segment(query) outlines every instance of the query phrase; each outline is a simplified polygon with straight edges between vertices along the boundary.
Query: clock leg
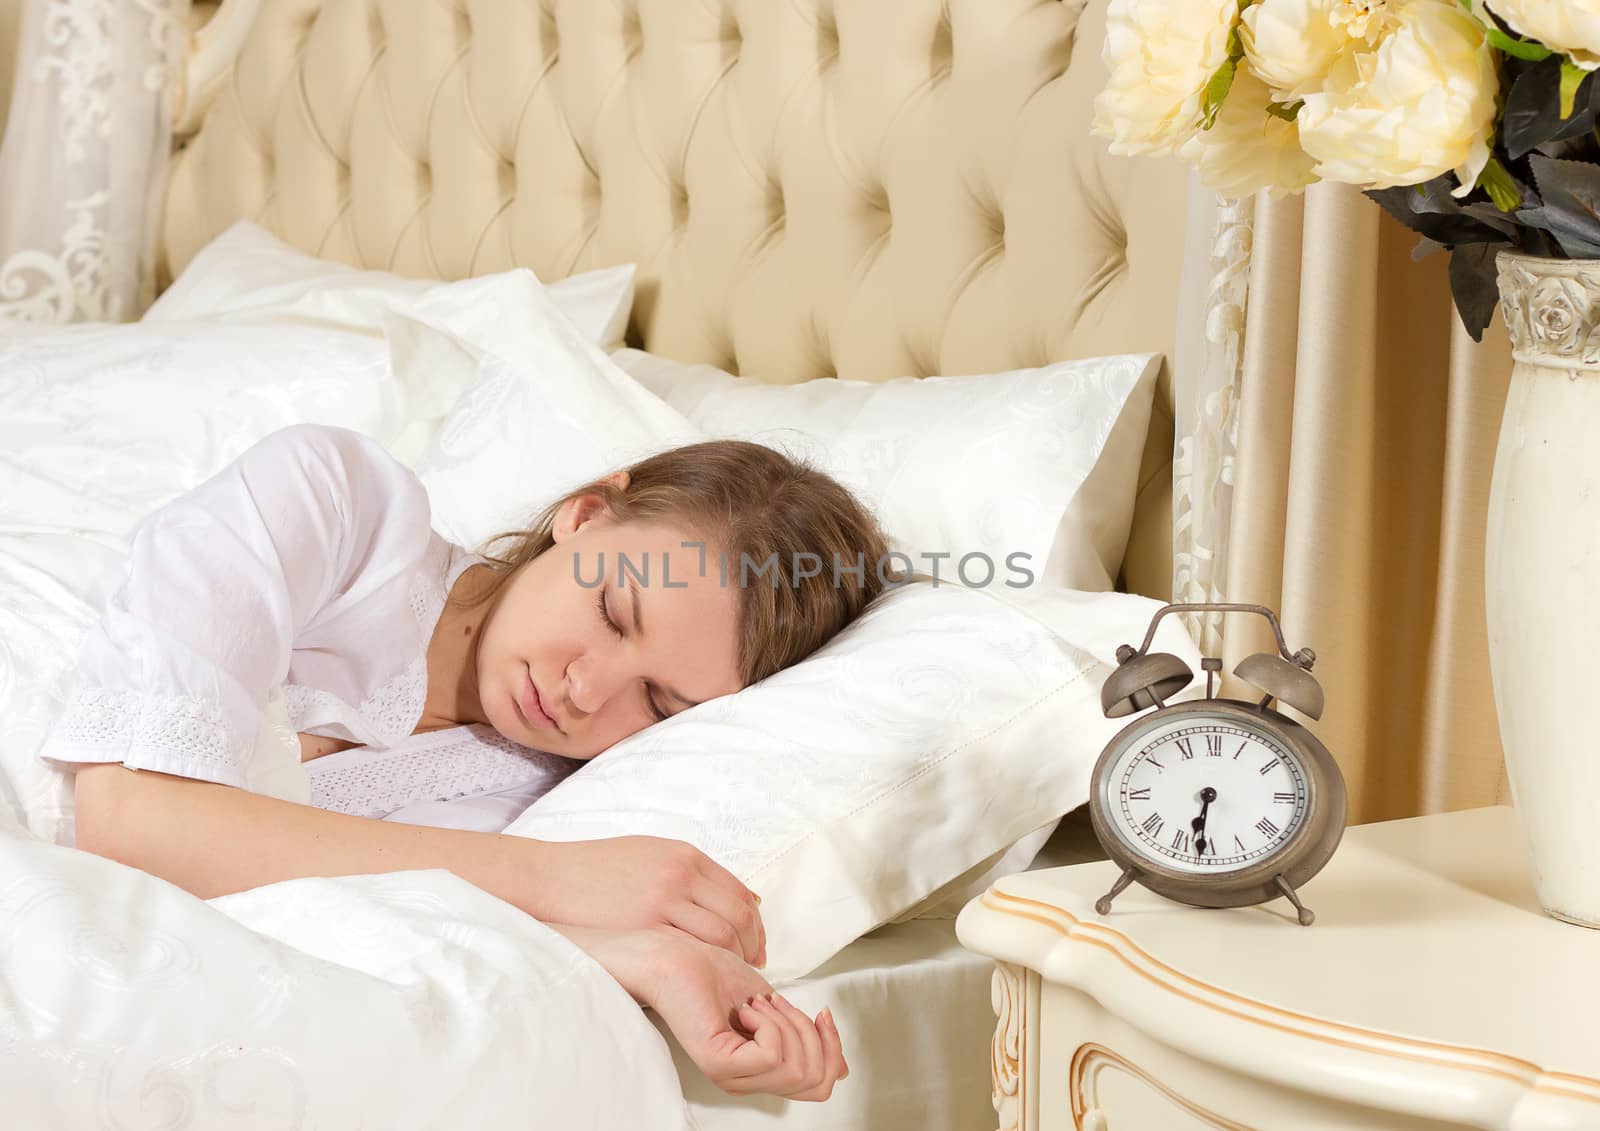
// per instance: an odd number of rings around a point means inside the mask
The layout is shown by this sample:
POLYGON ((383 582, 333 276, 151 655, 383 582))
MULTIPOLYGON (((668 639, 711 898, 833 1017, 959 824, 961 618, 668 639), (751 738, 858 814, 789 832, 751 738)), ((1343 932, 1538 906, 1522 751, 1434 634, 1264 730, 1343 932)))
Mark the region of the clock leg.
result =
POLYGON ((1105 915, 1109 913, 1113 899, 1124 890, 1133 881, 1137 874, 1137 870, 1131 867, 1127 867, 1109 891, 1094 903, 1095 909, 1098 914, 1105 915))
POLYGON ((1283 877, 1281 873, 1274 877, 1274 882, 1288 900, 1293 904, 1297 911, 1299 923, 1303 926, 1310 926, 1314 921, 1314 913, 1303 905, 1292 888, 1283 877))

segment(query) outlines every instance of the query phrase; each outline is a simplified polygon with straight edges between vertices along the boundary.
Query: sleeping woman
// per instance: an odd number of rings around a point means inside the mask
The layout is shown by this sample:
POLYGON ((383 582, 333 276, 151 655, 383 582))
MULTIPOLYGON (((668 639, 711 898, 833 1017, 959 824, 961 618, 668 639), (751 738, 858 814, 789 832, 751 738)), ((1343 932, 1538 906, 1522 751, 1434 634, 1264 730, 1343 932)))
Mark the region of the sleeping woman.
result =
POLYGON ((79 685, 39 755, 75 772, 76 846, 144 870, 206 899, 291 878, 445 868, 565 934, 667 1022, 692 1060, 724 1091, 824 1100, 848 1067, 829 1011, 812 1019, 783 1000, 753 968, 766 960, 758 896, 687 843, 636 835, 573 844, 360 817, 311 805, 304 762, 347 747, 389 748, 420 732, 480 723, 519 746, 585 760, 658 721, 751 684, 810 655, 884 591, 885 536, 868 510, 835 481, 759 444, 719 440, 665 451, 567 494, 523 530, 489 540, 504 553, 473 555, 434 532, 422 482, 371 439, 343 428, 300 424, 270 434, 209 480, 152 513, 133 533, 127 563, 79 654, 79 685), (264 703, 279 690, 300 749, 258 741, 264 703), (810 552, 841 568, 757 573, 774 555, 781 568, 810 552))

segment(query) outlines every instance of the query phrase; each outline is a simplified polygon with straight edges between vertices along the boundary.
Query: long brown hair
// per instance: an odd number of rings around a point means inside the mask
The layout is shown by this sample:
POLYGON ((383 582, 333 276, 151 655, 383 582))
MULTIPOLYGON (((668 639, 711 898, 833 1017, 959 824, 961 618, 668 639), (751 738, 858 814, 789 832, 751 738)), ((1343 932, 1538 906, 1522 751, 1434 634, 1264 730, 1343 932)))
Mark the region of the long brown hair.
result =
POLYGON ((518 569, 554 546, 553 525, 560 506, 582 494, 598 495, 616 522, 671 523, 704 544, 708 562, 724 554, 724 576, 738 586, 739 673, 745 687, 810 656, 887 589, 919 576, 888 568, 888 541, 876 518, 854 495, 827 474, 766 445, 740 440, 714 440, 672 448, 629 465, 626 488, 600 478, 573 490, 543 509, 526 529, 496 534, 478 549, 497 575, 467 604, 476 605, 497 595, 518 569), (812 553, 820 559, 821 572, 800 578, 796 555, 807 555, 806 571, 813 570, 812 553))

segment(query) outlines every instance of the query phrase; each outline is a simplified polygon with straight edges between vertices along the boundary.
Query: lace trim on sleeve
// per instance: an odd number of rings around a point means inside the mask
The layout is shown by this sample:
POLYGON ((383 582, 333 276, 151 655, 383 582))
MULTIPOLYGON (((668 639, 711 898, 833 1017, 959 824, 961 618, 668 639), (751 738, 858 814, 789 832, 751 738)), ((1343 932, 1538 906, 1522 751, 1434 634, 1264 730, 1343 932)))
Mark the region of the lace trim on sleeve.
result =
POLYGON ((77 751, 114 755, 116 761, 136 750, 160 749, 181 757, 239 769, 244 750, 228 726, 220 706, 191 696, 163 694, 97 687, 78 688, 56 724, 50 751, 52 756, 68 759, 77 751))

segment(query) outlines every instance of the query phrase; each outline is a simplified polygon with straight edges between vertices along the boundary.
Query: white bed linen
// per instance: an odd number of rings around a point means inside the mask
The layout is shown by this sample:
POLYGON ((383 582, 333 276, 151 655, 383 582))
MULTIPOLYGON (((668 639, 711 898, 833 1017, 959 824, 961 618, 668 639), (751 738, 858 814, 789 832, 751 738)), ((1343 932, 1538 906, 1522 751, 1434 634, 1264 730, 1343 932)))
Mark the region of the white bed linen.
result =
POLYGON ((215 1131, 296 1127, 414 1129, 529 1127, 679 1131, 689 1126, 669 1051, 637 1005, 599 966, 557 933, 444 869, 288 881, 206 901, 134 868, 28 836, 0 810, 0 1035, 0 1091, 4 1127, 40 1131, 104 1127, 192 1127, 215 1131))

